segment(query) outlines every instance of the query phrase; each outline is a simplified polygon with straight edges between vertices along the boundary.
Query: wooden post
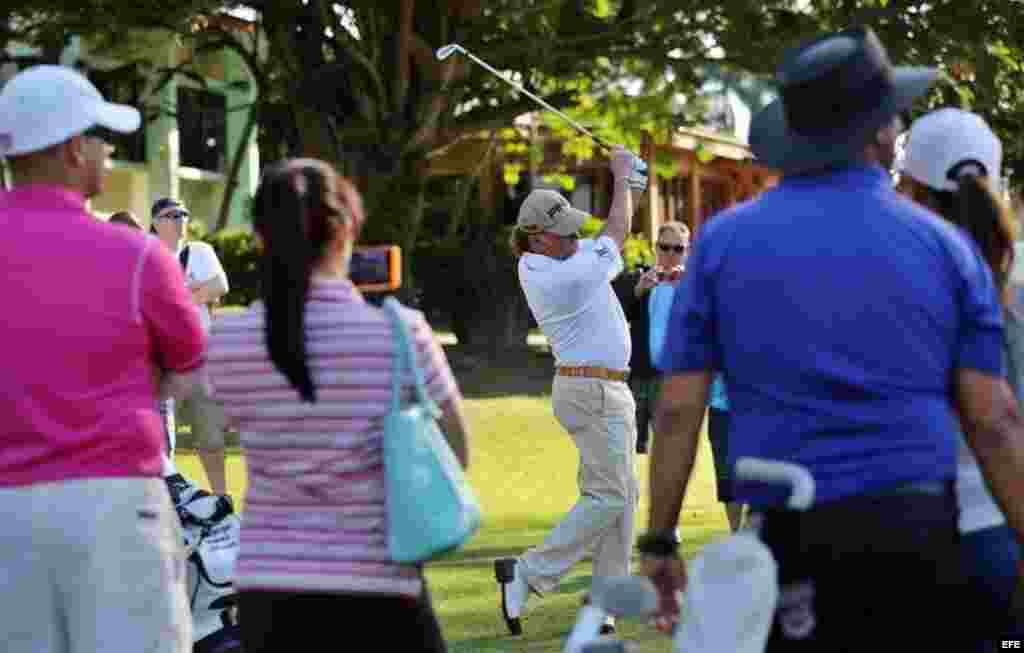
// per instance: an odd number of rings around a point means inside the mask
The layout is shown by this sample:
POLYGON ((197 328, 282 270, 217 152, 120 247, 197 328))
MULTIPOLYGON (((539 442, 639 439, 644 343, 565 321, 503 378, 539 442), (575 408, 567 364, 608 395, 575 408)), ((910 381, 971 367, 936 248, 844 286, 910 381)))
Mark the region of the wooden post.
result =
POLYGON ((678 187, 679 177, 674 177, 666 183, 665 212, 665 221, 670 222, 678 219, 676 212, 677 208, 678 187))
POLYGON ((653 245, 653 237, 664 218, 661 208, 662 204, 662 183, 655 175, 650 176, 646 200, 651 228, 651 234, 648 235, 653 245))
POLYGON ((637 211, 644 214, 644 222, 642 229, 644 236, 653 244, 663 218, 659 209, 660 190, 657 177, 654 172, 654 162, 657 154, 654 140, 650 133, 645 130, 641 134, 641 141, 640 156, 648 165, 648 190, 641 201, 647 210, 643 212, 637 211))
POLYGON ((701 182, 701 170, 702 166, 694 155, 691 164, 691 171, 689 179, 690 185, 690 225, 691 233, 695 235, 697 234, 703 221, 701 182))

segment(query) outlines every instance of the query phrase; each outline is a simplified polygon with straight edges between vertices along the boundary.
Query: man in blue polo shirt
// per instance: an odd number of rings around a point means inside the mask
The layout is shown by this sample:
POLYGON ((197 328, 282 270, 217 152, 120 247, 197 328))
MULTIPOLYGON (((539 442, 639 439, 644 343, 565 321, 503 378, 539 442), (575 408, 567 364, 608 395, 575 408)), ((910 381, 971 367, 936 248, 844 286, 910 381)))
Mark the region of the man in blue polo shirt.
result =
POLYGON ((781 98, 755 117, 749 141, 759 160, 784 172, 782 183, 759 198, 716 216, 701 232, 675 300, 661 367, 667 375, 656 420, 659 436, 652 451, 650 529, 639 541, 645 570, 661 591, 663 618, 677 611, 673 591, 686 584, 684 565, 675 555, 674 529, 693 464, 712 371, 722 370, 731 396, 730 465, 743 456, 803 464, 816 480, 815 504, 807 512, 786 512, 779 489, 738 483, 735 497, 758 512, 762 537, 779 563, 780 594, 767 651, 908 650, 957 641, 956 505, 951 486, 956 473, 958 408, 988 481, 1016 533, 1024 533, 1024 427, 1003 377, 1002 322, 998 296, 983 258, 954 228, 896 195, 887 171, 902 124, 899 117, 936 77, 933 69, 891 67, 884 49, 870 29, 854 29, 822 38, 789 54, 780 69, 781 98))

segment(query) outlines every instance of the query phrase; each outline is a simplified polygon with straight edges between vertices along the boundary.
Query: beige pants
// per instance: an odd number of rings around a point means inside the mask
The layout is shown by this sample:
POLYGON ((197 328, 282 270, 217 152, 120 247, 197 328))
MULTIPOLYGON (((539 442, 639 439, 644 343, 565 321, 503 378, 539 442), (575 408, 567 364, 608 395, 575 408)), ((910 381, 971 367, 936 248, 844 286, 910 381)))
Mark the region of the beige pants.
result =
POLYGON ((0 650, 8 653, 187 653, 192 648, 192 631, 184 584, 185 574, 179 523, 163 481, 159 479, 91 479, 0 489, 0 512, 6 520, 0 531, 0 589, 4 605, 0 623, 0 650))
POLYGON ((519 560, 519 568, 533 589, 542 592, 552 591, 566 572, 588 553, 593 553, 593 577, 629 575, 633 539, 634 515, 639 496, 635 465, 636 424, 634 399, 626 383, 587 378, 555 376, 553 387, 553 402, 555 416, 572 437, 580 456, 578 479, 580 497, 567 515, 539 546, 527 551, 519 560))

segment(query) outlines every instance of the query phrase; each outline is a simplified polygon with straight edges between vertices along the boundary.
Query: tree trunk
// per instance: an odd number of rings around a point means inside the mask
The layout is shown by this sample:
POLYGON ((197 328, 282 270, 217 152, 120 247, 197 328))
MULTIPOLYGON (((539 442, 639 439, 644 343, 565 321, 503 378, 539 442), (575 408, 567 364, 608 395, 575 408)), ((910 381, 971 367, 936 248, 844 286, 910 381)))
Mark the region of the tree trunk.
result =
POLYGON ((511 355, 519 355, 527 345, 526 339, 530 325, 530 313, 518 281, 515 261, 500 240, 503 230, 493 223, 481 225, 464 242, 458 250, 449 250, 449 256, 443 256, 435 263, 439 268, 430 277, 430 285, 425 290, 425 300, 447 316, 460 346, 479 356, 494 360, 511 355))
POLYGON ((238 144, 235 150, 229 171, 224 193, 214 231, 218 231, 226 227, 230 216, 231 203, 238 186, 238 177, 240 173, 241 165, 244 158, 258 119, 258 112, 254 106, 250 110, 238 144))
POLYGON ((489 279, 490 288, 486 295, 492 296, 500 293, 503 297, 499 300, 468 302, 459 302, 456 313, 453 317, 453 330, 460 344, 471 350, 486 353, 489 358, 496 359, 511 355, 516 355, 527 346, 527 337, 530 325, 530 314, 515 273, 510 276, 489 279))
POLYGON ((403 290, 399 295, 402 300, 414 303, 413 299, 419 292, 411 264, 411 259, 419 237, 425 206, 426 173, 421 159, 408 157, 394 162, 394 170, 383 170, 370 159, 364 162, 358 175, 367 215, 360 242, 367 244, 398 244, 402 250, 403 274, 403 290))

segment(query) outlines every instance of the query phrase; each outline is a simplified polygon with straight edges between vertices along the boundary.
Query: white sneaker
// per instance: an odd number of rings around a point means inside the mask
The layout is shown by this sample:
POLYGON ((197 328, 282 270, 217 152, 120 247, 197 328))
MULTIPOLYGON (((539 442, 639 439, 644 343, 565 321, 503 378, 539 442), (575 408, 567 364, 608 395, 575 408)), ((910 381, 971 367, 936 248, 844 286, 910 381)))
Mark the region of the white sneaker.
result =
POLYGON ((517 636, 522 634, 522 630, 520 618, 524 611, 531 589, 524 576, 517 572, 517 560, 512 558, 496 559, 494 566, 496 578, 499 584, 499 589, 501 593, 501 606, 504 619, 511 635, 517 636))

